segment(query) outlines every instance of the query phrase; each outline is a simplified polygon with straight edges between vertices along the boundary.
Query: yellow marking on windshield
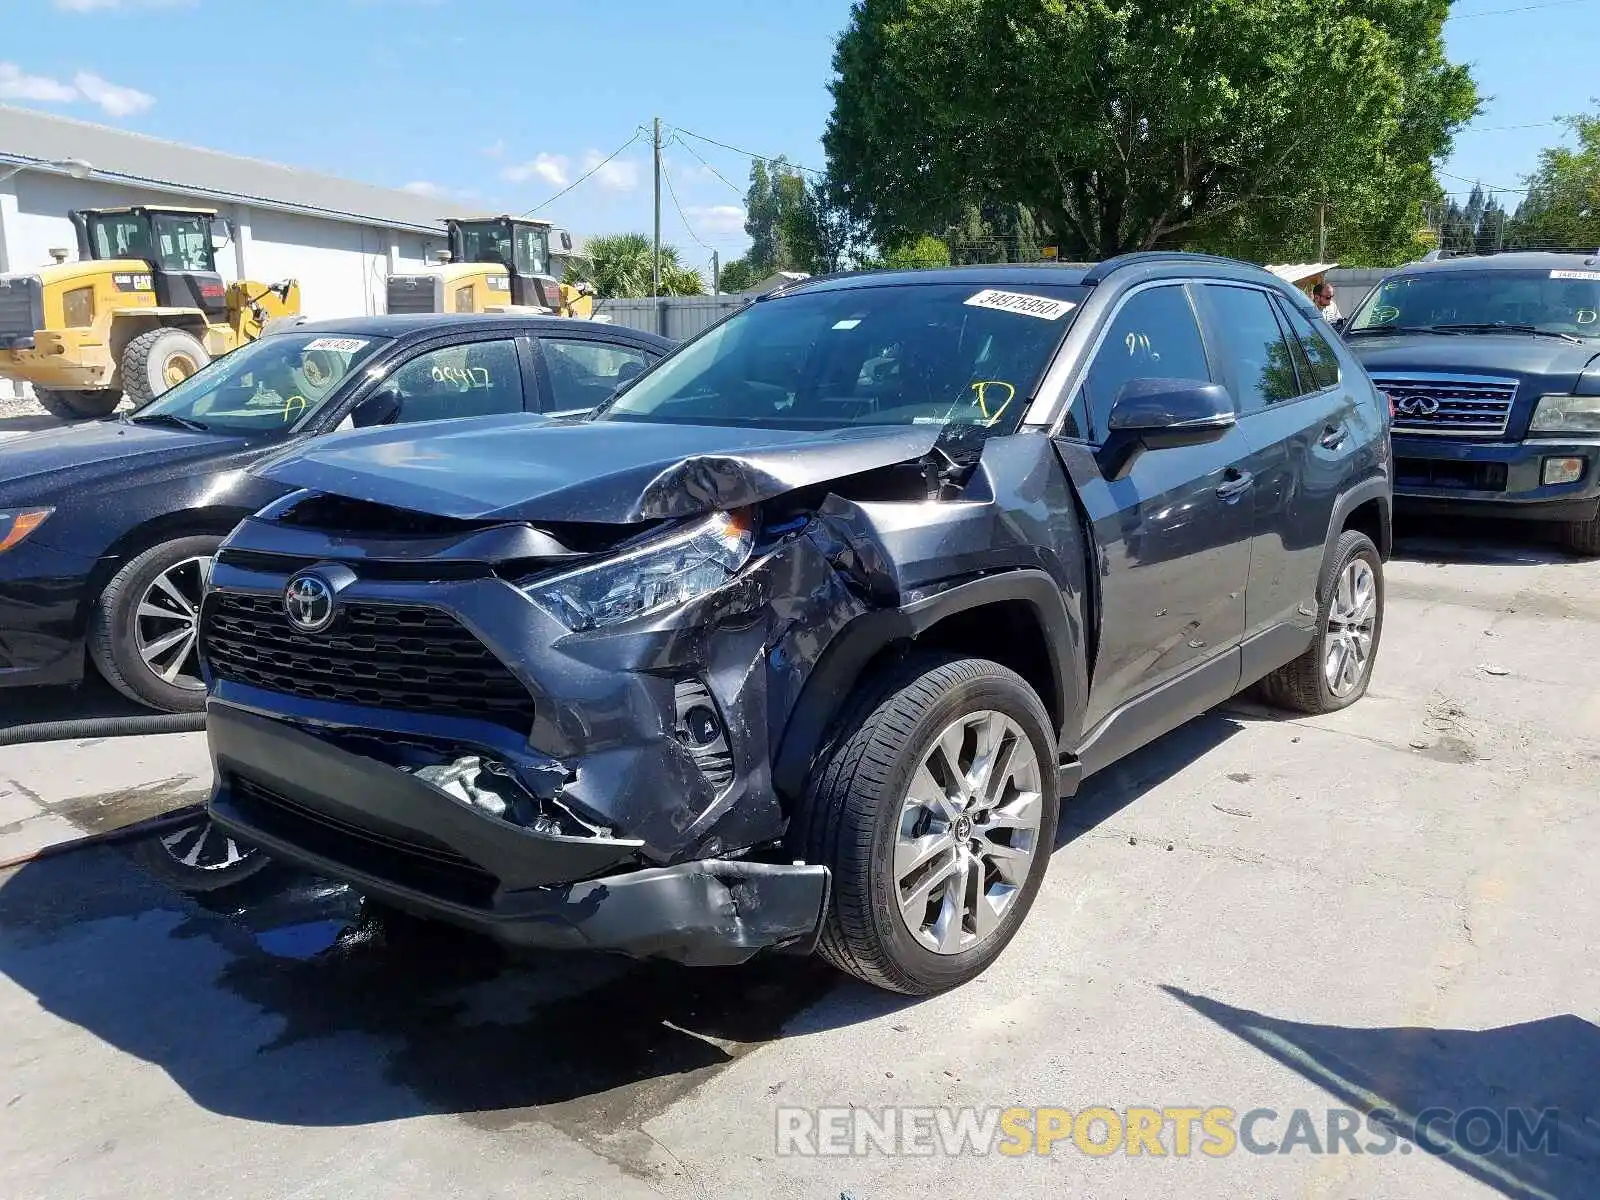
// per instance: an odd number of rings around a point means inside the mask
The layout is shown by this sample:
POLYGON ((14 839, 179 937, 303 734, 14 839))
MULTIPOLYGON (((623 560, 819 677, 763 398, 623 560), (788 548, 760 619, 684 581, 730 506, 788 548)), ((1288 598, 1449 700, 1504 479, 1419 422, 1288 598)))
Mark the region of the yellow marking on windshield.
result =
POLYGON ((303 414, 307 407, 307 399, 297 393, 284 399, 282 409, 282 418, 285 424, 291 422, 291 412, 297 414, 303 414))
POLYGON ((1016 395, 1016 387, 1005 380, 974 381, 969 386, 975 393, 978 406, 986 424, 993 425, 1006 410, 1016 395), (1006 396, 997 409, 991 414, 988 407, 988 389, 998 387, 1006 389, 1006 396))

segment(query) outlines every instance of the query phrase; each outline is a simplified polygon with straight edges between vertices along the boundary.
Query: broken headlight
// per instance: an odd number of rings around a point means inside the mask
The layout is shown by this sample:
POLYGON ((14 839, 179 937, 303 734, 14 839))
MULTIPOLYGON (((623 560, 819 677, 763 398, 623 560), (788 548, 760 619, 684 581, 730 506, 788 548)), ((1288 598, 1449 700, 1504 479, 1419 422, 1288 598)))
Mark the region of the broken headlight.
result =
POLYGON ((534 602, 572 631, 583 631, 614 624, 690 601, 727 583, 750 558, 754 539, 750 512, 718 513, 600 563, 529 584, 524 590, 534 602))

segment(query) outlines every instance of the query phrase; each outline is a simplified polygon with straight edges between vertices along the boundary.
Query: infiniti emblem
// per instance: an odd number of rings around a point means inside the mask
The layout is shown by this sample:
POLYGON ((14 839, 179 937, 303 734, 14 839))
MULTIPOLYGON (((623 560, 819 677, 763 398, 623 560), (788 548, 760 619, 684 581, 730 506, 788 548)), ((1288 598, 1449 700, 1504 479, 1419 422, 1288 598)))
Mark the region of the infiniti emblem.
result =
POLYGON ((308 573, 295 576, 287 584, 283 600, 284 613, 292 626, 303 632, 312 633, 321 631, 331 623, 334 616, 334 593, 328 583, 318 575, 308 573))
POLYGON ((1396 401, 1395 408, 1399 414, 1412 417, 1437 415, 1440 408, 1440 401, 1434 396, 1422 394, 1403 396, 1396 401))

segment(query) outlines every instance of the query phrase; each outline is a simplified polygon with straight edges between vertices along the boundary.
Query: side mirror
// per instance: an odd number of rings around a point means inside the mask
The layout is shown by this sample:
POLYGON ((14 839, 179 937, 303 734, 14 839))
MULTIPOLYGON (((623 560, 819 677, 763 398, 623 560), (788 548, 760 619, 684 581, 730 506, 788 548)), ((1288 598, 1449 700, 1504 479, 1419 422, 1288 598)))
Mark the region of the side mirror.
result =
POLYGON ((379 388, 368 395, 354 407, 350 414, 353 425, 358 428, 376 427, 392 423, 401 413, 401 400, 395 391, 386 386, 379 388))
POLYGON ((1128 381, 1115 398, 1108 420, 1108 434, 1097 455, 1104 477, 1111 481, 1125 478, 1138 455, 1145 451, 1199 445, 1217 441, 1236 425, 1237 418, 1229 392, 1221 384, 1183 379, 1142 378, 1128 381))
POLYGON ((1348 318, 1341 317, 1331 322, 1332 327, 1336 333, 1343 334, 1348 323, 1348 318))

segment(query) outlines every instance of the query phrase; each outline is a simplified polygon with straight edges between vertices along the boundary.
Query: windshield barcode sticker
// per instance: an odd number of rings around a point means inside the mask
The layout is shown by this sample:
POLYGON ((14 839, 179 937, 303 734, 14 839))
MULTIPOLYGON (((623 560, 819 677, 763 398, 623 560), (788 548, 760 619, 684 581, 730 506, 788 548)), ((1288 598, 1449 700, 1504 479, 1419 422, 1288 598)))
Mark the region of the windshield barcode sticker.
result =
POLYGON ((326 351, 346 353, 354 353, 368 344, 368 339, 328 337, 317 337, 307 343, 303 349, 307 351, 326 351))
POLYGON ((1600 271, 1568 270, 1559 269, 1550 271, 1550 278, 1557 279, 1600 281, 1600 271))
POLYGON ((1052 299, 1033 295, 985 289, 963 302, 968 305, 1031 316, 1046 320, 1057 320, 1076 307, 1074 302, 1052 299))

